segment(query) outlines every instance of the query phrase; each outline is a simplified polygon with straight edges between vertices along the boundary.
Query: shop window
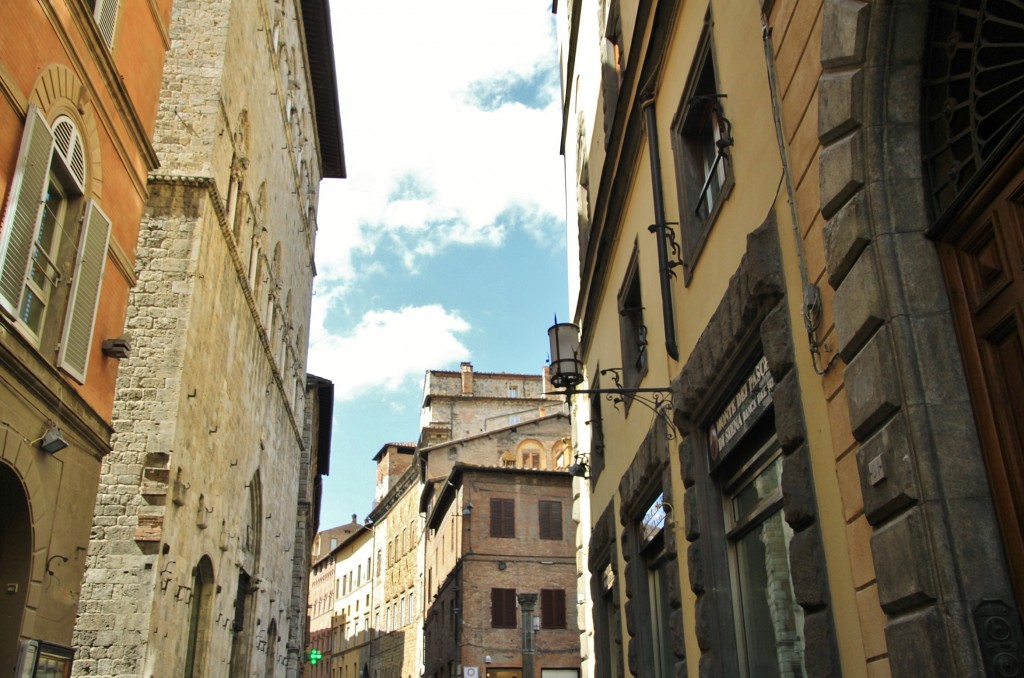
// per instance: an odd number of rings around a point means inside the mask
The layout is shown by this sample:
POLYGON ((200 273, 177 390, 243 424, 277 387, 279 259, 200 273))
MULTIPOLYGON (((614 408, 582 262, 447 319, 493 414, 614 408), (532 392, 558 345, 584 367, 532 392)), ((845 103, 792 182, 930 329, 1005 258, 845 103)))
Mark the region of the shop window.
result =
POLYGON ((637 259, 638 251, 634 248, 632 259, 618 297, 618 304, 622 361, 623 387, 628 388, 637 387, 646 373, 648 365, 647 340, 647 329, 644 322, 639 270, 637 259))
POLYGON ((789 546, 793 532, 783 518, 781 481, 782 458, 770 417, 765 417, 757 428, 746 436, 729 465, 734 468, 741 466, 725 481, 724 508, 733 580, 733 598, 737 616, 737 638, 741 653, 740 667, 747 678, 804 676, 803 612, 794 599, 789 558, 789 546))
POLYGON ((621 646, 617 641, 618 637, 619 615, 615 597, 616 574, 612 565, 609 561, 600 571, 599 582, 597 586, 599 593, 595 598, 594 613, 595 637, 595 650, 597 658, 597 678, 620 678, 622 674, 622 663, 621 646))
POLYGON ((516 589, 492 588, 491 593, 492 612, 491 617, 491 624, 492 628, 517 628, 516 589))
POLYGON ((672 650, 669 593, 669 578, 671 574, 668 569, 669 555, 665 546, 665 530, 667 518, 663 494, 659 494, 647 507, 638 524, 640 554, 645 567, 643 584, 645 596, 642 600, 646 605, 646 630, 640 635, 646 642, 647 659, 652 669, 652 675, 656 678, 669 678, 674 675, 675 656, 672 650))
POLYGON ((490 536, 501 538, 514 538, 515 534, 514 499, 496 498, 491 498, 490 503, 490 536))
POLYGON ((686 281, 690 279, 693 268, 716 218, 733 185, 730 150, 732 143, 731 126, 724 113, 725 96, 718 87, 711 30, 712 21, 708 18, 696 53, 688 83, 672 124, 672 143, 674 152, 686 281))
POLYGON ((564 629, 567 627, 566 618, 566 591, 562 589, 541 589, 541 625, 543 629, 564 629))
POLYGON ((560 501, 546 500, 540 500, 538 504, 539 524, 539 535, 541 539, 554 540, 562 540, 563 536, 562 525, 562 506, 560 501))

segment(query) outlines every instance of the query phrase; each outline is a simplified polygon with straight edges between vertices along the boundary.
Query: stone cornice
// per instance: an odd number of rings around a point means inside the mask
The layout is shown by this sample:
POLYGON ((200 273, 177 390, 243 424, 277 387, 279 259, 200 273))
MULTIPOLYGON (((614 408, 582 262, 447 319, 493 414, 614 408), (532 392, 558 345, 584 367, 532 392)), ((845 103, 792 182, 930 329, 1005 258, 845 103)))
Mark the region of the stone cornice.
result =
POLYGON ((54 365, 50 364, 14 330, 10 329, 4 324, 0 324, 0 365, 5 373, 11 375, 15 382, 11 387, 20 388, 41 402, 58 421, 59 425, 85 440, 87 444, 86 450, 90 455, 99 460, 110 451, 110 438, 113 432, 113 426, 101 417, 66 379, 54 365))

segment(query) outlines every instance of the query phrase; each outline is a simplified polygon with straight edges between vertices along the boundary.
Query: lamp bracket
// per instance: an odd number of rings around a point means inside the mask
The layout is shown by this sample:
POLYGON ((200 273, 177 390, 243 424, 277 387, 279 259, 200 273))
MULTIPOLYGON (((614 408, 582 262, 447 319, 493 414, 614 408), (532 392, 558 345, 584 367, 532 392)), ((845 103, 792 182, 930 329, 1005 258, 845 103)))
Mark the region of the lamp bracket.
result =
POLYGON ((674 439, 676 429, 671 419, 672 401, 673 393, 671 387, 623 387, 621 379, 622 368, 607 368, 600 370, 599 375, 610 377, 614 384, 615 388, 576 389, 571 387, 562 391, 546 394, 550 395, 565 395, 568 401, 573 395, 604 396, 618 409, 619 405, 626 402, 627 398, 632 402, 637 402, 651 411, 666 424, 669 439, 674 439))

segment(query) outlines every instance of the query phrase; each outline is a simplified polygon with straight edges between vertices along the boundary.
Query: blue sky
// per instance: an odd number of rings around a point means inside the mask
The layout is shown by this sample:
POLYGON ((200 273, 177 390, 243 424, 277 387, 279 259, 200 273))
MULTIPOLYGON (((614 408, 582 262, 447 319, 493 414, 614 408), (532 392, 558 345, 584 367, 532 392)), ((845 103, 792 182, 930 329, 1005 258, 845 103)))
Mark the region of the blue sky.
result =
POLYGON ((361 520, 372 508, 375 478, 373 456, 385 442, 412 442, 417 438, 424 371, 455 368, 468 359, 477 371, 540 373, 547 358, 546 331, 554 315, 567 316, 563 161, 559 153, 560 124, 557 53, 550 0, 395 0, 385 3, 332 0, 331 6, 348 179, 323 182, 318 217, 316 280, 310 334, 309 371, 335 382, 331 474, 325 479, 321 529, 348 522, 355 513, 361 520))

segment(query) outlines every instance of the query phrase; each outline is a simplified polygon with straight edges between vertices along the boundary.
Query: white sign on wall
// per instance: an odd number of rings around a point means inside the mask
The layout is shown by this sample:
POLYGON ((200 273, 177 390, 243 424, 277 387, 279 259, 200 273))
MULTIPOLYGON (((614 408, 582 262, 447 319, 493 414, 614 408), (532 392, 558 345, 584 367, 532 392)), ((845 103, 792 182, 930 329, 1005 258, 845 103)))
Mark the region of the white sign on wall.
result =
POLYGON ((464 667, 464 678, 479 678, 479 671, 478 667, 474 666, 464 667))

